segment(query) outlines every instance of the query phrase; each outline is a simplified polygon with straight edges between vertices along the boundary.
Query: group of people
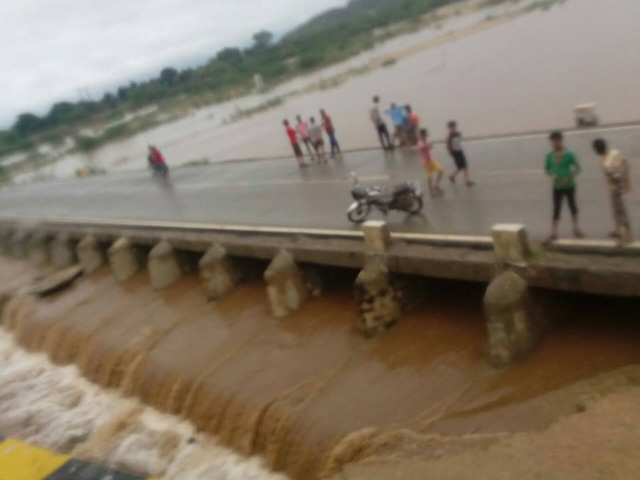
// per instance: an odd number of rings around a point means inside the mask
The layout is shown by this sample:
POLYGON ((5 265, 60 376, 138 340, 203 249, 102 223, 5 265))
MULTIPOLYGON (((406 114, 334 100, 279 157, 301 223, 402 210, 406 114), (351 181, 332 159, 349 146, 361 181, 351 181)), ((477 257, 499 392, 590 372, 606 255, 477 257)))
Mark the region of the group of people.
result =
MULTIPOLYGON (((559 130, 551 133, 549 139, 552 149, 546 157, 545 168, 546 173, 552 178, 553 188, 553 212, 551 232, 547 242, 552 242, 558 238, 558 230, 563 202, 566 197, 573 222, 573 233, 576 238, 581 238, 585 236, 579 226, 578 217, 578 208, 576 198, 576 177, 581 173, 581 166, 576 154, 565 147, 563 134, 559 130)), ((627 244, 633 240, 629 216, 623 196, 631 191, 629 163, 619 150, 610 149, 606 140, 601 138, 595 140, 592 145, 595 152, 598 157, 607 182, 612 207, 614 222, 614 228, 609 235, 620 244, 627 244)))
MULTIPOLYGON (((393 103, 383 113, 391 118, 394 128, 393 136, 389 131, 380 109, 380 97, 374 96, 370 111, 370 117, 383 150, 392 151, 397 147, 417 147, 426 176, 430 194, 434 198, 443 195, 441 184, 444 173, 442 165, 433 157, 428 129, 420 127, 420 119, 410 105, 397 105, 393 103)), ((545 171, 553 180, 553 212, 549 242, 557 240, 562 206, 565 198, 572 216, 574 236, 581 239, 584 235, 579 226, 576 196, 576 178, 581 172, 580 163, 575 153, 565 148, 563 133, 555 130, 550 136, 551 150, 546 157, 545 171)), ((623 196, 630 191, 629 163, 618 150, 611 150, 605 139, 596 139, 592 146, 599 158, 609 188, 615 227, 609 235, 623 245, 632 241, 631 225, 623 196)), ((334 123, 324 110, 320 110, 321 123, 317 123, 312 116, 307 124, 298 114, 295 129, 285 119, 284 124, 295 154, 301 166, 306 166, 300 142, 304 143, 311 159, 315 159, 319 162, 326 162, 323 133, 329 137, 332 157, 340 153, 340 147, 336 139, 334 123)), ((450 121, 447 125, 448 131, 446 146, 456 168, 448 177, 451 183, 455 184, 459 175, 463 175, 466 186, 470 187, 476 184, 470 178, 467 158, 462 145, 462 137, 456 121, 450 121)))
POLYGON ((389 109, 383 112, 390 117, 394 127, 394 131, 393 138, 391 138, 385 122, 381 114, 379 107, 380 98, 376 95, 373 99, 373 104, 370 111, 370 117, 375 126, 383 149, 386 150, 394 150, 396 142, 400 147, 409 146, 415 146, 419 142, 418 133, 420 126, 420 118, 410 105, 405 105, 399 106, 392 102, 389 109))
MULTIPOLYGON (((383 118, 379 106, 380 100, 379 96, 375 96, 370 111, 370 118, 377 132, 382 148, 386 151, 392 151, 397 147, 417 146, 426 175, 430 193, 432 197, 442 196, 443 192, 440 185, 444 173, 441 164, 435 160, 432 154, 432 146, 429 140, 429 133, 427 129, 420 127, 420 118, 410 105, 399 106, 394 103, 384 113, 390 117, 394 126, 394 134, 391 138, 386 123, 383 118)), ((449 177, 450 182, 454 185, 459 174, 463 174, 467 187, 475 184, 470 177, 467 159, 462 144, 462 136, 455 121, 450 121, 447 126, 448 130, 447 141, 447 148, 454 162, 455 169, 449 177)))
POLYGON ((304 159, 304 155, 301 146, 302 142, 305 146, 311 160, 321 163, 327 162, 327 156, 325 148, 324 136, 325 132, 329 139, 330 149, 332 158, 341 153, 340 145, 337 140, 335 127, 331 118, 324 109, 320 109, 320 122, 316 122, 315 116, 311 116, 308 122, 303 119, 300 115, 296 115, 296 124, 294 129, 288 120, 283 121, 287 135, 299 164, 302 168, 308 166, 304 159))

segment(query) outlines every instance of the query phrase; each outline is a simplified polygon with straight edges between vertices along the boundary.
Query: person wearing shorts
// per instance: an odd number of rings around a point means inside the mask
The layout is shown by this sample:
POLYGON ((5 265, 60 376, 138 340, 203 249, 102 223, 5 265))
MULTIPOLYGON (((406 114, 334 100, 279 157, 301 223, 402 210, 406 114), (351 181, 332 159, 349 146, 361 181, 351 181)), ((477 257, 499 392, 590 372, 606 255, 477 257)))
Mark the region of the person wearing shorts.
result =
POLYGON ((551 233, 547 241, 547 244, 558 239, 558 228, 561 215, 562 206, 565 197, 572 215, 573 225, 573 233, 576 238, 583 238, 584 234, 579 227, 578 218, 578 209, 576 201, 576 188, 575 177, 582 171, 577 157, 572 151, 565 149, 562 132, 556 131, 550 134, 549 140, 553 150, 547 154, 545 168, 546 173, 553 179, 553 212, 551 233))
POLYGON ((438 197, 443 195, 443 191, 440 187, 440 183, 443 176, 443 171, 442 166, 432 157, 432 147, 428 139, 428 131, 425 129, 421 129, 419 133, 418 149, 420 153, 421 159, 425 172, 431 197, 438 197))
POLYGON ((447 148, 454 161, 456 169, 454 173, 449 176, 451 183, 454 184, 459 173, 463 173, 465 177, 466 186, 473 186, 475 183, 470 178, 467 159, 464 151, 462 147, 462 136, 457 128, 457 124, 454 120, 448 123, 447 148))
POLYGON ((284 120, 283 123, 292 148, 300 166, 303 167, 308 166, 304 161, 303 153, 298 142, 297 133, 290 125, 288 120, 284 120))

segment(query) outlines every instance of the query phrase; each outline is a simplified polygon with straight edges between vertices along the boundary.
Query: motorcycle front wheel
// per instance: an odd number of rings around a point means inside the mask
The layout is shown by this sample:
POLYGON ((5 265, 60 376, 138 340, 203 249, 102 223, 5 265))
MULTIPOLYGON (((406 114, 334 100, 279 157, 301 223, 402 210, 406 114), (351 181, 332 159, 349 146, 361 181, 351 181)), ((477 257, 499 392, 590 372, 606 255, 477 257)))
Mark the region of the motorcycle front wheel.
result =
POLYGON ((356 223, 361 223, 365 221, 370 213, 371 208, 372 207, 368 204, 359 203, 357 207, 349 210, 348 213, 348 218, 351 222, 356 223))
POLYGON ((423 208, 423 200, 422 196, 418 195, 413 195, 408 199, 409 203, 405 211, 411 214, 417 214, 421 212, 423 208))

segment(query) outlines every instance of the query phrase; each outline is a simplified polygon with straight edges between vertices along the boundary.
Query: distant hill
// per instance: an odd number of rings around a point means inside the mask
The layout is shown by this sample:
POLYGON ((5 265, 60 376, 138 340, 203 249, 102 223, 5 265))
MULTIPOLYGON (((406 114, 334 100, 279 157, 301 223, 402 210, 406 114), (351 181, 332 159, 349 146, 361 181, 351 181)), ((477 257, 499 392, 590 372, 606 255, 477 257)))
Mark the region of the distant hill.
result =
POLYGON ((461 0, 351 0, 346 7, 332 9, 316 16, 287 35, 284 39, 293 41, 346 27, 350 29, 357 25, 363 30, 373 27, 383 26, 392 22, 404 20, 416 15, 421 15, 438 7, 461 0))
MULTIPOLYGON (((351 0, 346 7, 334 9, 317 16, 276 42, 272 43, 273 35, 269 32, 257 32, 254 36, 254 45, 248 48, 226 47, 217 52, 208 62, 197 67, 179 70, 170 66, 163 68, 156 77, 143 81, 124 84, 112 92, 106 92, 100 100, 61 101, 53 105, 47 114, 39 116, 29 112, 20 113, 10 130, 0 130, 0 156, 18 151, 32 151, 39 142, 58 143, 68 135, 67 130, 79 128, 93 118, 118 118, 125 112, 164 102, 173 105, 199 105, 226 100, 253 91, 254 75, 258 72, 269 86, 297 75, 337 63, 374 47, 376 43, 395 34, 392 28, 384 32, 376 31, 403 21, 418 19, 425 14, 442 6, 465 0, 351 0)), ((106 141, 115 139, 115 132, 106 131, 104 137, 89 143, 80 134, 76 139, 76 148, 80 150, 95 148, 106 141)), ((125 128, 118 127, 119 136, 133 133, 125 128)))

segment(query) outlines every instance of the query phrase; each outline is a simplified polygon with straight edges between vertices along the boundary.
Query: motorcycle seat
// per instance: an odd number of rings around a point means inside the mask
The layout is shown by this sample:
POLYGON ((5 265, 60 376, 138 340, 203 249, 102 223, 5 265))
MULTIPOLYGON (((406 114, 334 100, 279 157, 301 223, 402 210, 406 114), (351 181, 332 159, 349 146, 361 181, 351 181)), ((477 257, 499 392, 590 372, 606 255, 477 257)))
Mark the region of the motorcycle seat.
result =
POLYGON ((387 203, 392 201, 394 197, 394 194, 389 192, 383 191, 378 191, 380 192, 375 192, 370 194, 370 198, 376 201, 382 202, 383 203, 387 203))
POLYGON ((402 194, 411 192, 412 190, 411 186, 405 183, 406 184, 400 184, 395 186, 393 191, 394 195, 402 194))

